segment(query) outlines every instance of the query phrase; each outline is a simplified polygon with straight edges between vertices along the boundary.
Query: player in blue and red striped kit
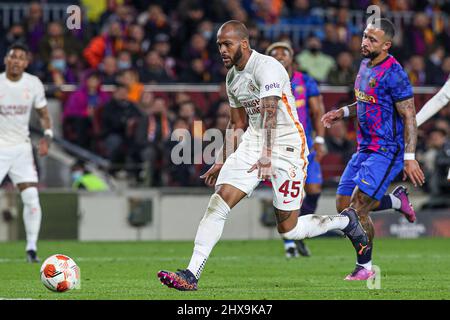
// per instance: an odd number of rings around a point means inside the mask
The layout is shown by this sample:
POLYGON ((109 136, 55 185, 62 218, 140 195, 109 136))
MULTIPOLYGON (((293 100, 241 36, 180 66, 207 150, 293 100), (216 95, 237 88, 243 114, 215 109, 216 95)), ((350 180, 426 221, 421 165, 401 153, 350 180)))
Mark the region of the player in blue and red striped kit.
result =
POLYGON ((337 192, 337 208, 339 212, 346 211, 356 211, 360 219, 362 225, 369 237, 369 246, 360 249, 354 244, 357 254, 357 262, 355 270, 347 276, 345 280, 365 280, 374 276, 372 269, 372 255, 374 231, 373 224, 369 216, 369 212, 379 207, 384 195, 393 179, 403 170, 405 180, 408 176, 415 186, 423 184, 424 180, 423 172, 415 159, 415 152, 417 140, 417 128, 412 88, 407 75, 401 66, 393 56, 388 53, 395 33, 393 24, 388 19, 376 19, 366 27, 363 36, 361 51, 364 58, 355 82, 355 95, 357 103, 352 106, 329 112, 323 116, 322 121, 327 128, 335 121, 350 116, 358 116, 358 149, 346 167, 340 181, 337 192))
MULTIPOLYGON (((321 118, 324 113, 322 98, 315 80, 307 74, 303 72, 295 71, 293 65, 293 57, 294 51, 288 42, 276 42, 267 47, 266 54, 271 56, 278 60, 286 69, 290 77, 292 90, 295 100, 298 117, 305 131, 307 143, 310 153, 308 157, 307 177, 305 183, 305 187, 306 195, 303 201, 299 215, 315 214, 319 198, 321 194, 323 181, 321 170, 320 161, 326 152, 324 136, 325 132, 325 128, 321 122, 321 118)), ((303 240, 284 240, 284 244, 287 258, 297 257, 299 252, 303 256, 310 256, 310 251, 303 240)))

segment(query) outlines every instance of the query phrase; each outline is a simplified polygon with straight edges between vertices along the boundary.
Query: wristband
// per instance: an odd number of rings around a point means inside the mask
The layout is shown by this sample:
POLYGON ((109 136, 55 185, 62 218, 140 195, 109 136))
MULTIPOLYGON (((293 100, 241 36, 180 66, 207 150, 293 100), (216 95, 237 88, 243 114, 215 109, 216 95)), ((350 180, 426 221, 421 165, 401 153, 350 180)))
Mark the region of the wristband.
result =
POLYGON ((323 144, 325 143, 325 139, 324 138, 320 136, 316 136, 314 142, 315 143, 319 144, 323 144))
POLYGON ((48 137, 52 139, 53 139, 54 135, 52 130, 50 129, 46 129, 44 132, 44 136, 48 137))
POLYGON ((342 107, 342 109, 344 113, 343 117, 345 117, 343 118, 349 117, 350 113, 349 109, 346 105, 345 107, 342 107))
POLYGON ((415 154, 413 153, 405 153, 404 156, 404 160, 415 160, 415 154))

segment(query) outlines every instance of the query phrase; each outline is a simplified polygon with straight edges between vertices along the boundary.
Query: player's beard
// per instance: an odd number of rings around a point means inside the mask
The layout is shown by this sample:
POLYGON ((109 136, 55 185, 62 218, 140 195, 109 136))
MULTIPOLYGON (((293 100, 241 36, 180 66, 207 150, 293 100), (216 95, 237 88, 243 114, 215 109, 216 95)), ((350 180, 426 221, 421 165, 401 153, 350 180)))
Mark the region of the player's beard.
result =
POLYGON ((377 52, 378 51, 374 51, 370 52, 366 54, 361 53, 364 58, 368 58, 372 61, 378 57, 381 53, 381 51, 377 52))
POLYGON ((231 63, 229 65, 225 65, 226 68, 229 69, 234 65, 238 65, 238 64, 242 57, 242 52, 241 45, 239 45, 234 56, 232 57, 230 57, 231 63))

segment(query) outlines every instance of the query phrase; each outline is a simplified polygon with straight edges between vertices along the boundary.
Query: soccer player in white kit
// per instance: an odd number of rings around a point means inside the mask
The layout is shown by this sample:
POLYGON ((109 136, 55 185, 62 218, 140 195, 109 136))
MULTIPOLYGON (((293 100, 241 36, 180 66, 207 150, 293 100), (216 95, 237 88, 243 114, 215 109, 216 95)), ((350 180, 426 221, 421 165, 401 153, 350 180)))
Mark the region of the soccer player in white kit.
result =
POLYGON ((198 228, 192 257, 187 269, 174 272, 161 270, 157 273, 160 281, 169 287, 184 291, 197 290, 197 283, 211 251, 220 238, 229 212, 238 202, 252 193, 261 180, 271 179, 273 188, 273 200, 277 221, 277 229, 283 238, 297 240, 318 236, 334 229, 342 230, 352 241, 356 251, 363 253, 368 244, 368 238, 358 219, 357 215, 346 211, 334 216, 318 216, 310 215, 297 217, 302 202, 306 173, 308 149, 303 128, 298 119, 288 74, 285 69, 275 58, 260 54, 250 48, 248 30, 240 21, 232 20, 223 24, 217 34, 217 45, 225 65, 229 70, 226 80, 226 86, 230 104, 231 119, 228 128, 232 130, 246 130, 242 137, 242 141, 229 157, 227 152, 237 136, 228 132, 215 163, 203 176, 207 185, 215 185, 216 189, 210 200, 204 216, 198 228))
POLYGON ((38 78, 24 71, 28 65, 28 48, 21 44, 13 44, 8 50, 4 61, 6 69, 0 76, 0 183, 7 174, 19 189, 23 203, 23 217, 26 233, 26 253, 28 262, 39 262, 37 255, 37 242, 42 216, 37 187, 38 177, 32 153, 32 147, 29 136, 29 121, 32 108, 36 109, 39 115, 41 124, 44 129, 44 136, 39 143, 39 155, 44 156, 48 153, 48 150, 53 133, 51 129, 51 122, 48 111, 43 84, 38 78))

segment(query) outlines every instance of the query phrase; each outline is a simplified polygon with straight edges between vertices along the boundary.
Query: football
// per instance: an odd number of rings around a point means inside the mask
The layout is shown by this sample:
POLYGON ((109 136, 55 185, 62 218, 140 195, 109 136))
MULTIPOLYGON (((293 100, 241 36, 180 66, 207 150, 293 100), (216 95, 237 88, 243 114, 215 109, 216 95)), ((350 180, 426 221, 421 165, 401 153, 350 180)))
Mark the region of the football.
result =
POLYGON ((47 258, 42 265, 40 270, 40 274, 41 280, 45 287, 52 291, 59 292, 63 292, 68 291, 74 288, 79 287, 80 281, 80 270, 74 260, 67 256, 62 254, 56 254, 47 258))

